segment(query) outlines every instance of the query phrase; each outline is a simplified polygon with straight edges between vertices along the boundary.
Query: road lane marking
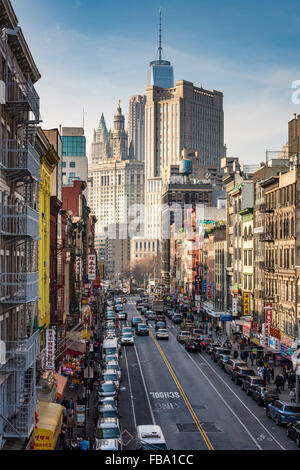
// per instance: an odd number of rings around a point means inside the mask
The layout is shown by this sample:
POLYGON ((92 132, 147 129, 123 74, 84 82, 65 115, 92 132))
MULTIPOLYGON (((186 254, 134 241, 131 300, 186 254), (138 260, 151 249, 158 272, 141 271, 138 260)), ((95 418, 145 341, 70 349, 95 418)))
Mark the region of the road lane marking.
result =
POLYGON ((146 385, 140 362, 137 350, 135 344, 134 347, 136 355, 138 362, 139 367, 145 391, 147 399, 150 412, 152 420, 154 425, 156 425, 156 423, 151 405, 149 398, 149 393, 147 388, 146 385))
MULTIPOLYGON (((151 330, 150 335, 152 338, 168 369, 174 381, 177 386, 188 409, 199 431, 206 445, 209 450, 214 450, 213 446, 209 439, 200 422, 186 395, 179 381, 172 368, 163 351, 154 336, 151 330)), ((142 318, 138 311, 136 310, 137 314, 142 318)))
MULTIPOLYGON (((260 425, 269 435, 272 439, 282 450, 286 450, 276 439, 260 421, 258 417, 253 413, 239 397, 234 391, 223 379, 213 368, 203 356, 202 358, 206 363, 206 364, 217 376, 235 396, 247 410, 255 419, 260 425)), ((215 387, 210 380, 206 375, 201 369, 198 364, 188 353, 182 345, 180 345, 184 351, 190 359, 194 363, 201 373, 206 379, 222 400, 226 405, 229 410, 233 413, 243 427, 251 437, 259 448, 262 449, 257 442, 255 438, 246 427, 232 409, 215 387)))
POLYGON ((126 348, 124 348, 125 354, 125 359, 127 371, 128 377, 129 388, 130 392, 130 396, 133 413, 133 417, 135 428, 136 430, 136 424, 137 426, 136 419, 135 410, 133 401, 133 397, 131 383, 129 370, 127 357, 126 348))

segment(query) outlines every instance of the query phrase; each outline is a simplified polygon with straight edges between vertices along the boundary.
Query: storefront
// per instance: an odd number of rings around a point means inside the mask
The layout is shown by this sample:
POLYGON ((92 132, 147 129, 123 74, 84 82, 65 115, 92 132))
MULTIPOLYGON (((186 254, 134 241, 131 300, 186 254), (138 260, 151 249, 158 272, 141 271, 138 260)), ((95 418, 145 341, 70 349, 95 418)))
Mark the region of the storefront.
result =
POLYGON ((54 450, 60 433, 63 421, 63 414, 62 412, 63 408, 60 404, 39 401, 37 405, 36 414, 37 412, 37 426, 35 434, 35 437, 33 437, 32 450, 54 450))

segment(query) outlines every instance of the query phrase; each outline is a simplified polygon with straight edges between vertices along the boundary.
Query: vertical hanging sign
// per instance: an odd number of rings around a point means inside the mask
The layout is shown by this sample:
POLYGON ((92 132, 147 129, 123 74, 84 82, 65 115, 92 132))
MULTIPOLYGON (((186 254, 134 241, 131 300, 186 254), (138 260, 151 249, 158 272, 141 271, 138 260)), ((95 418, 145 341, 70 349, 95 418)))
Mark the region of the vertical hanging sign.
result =
POLYGON ((46 331, 46 371, 51 371, 55 370, 55 342, 56 332, 54 329, 48 328, 46 331))
POLYGON ((95 280, 96 278, 96 255, 92 255, 94 254, 88 256, 88 277, 89 281, 95 280))

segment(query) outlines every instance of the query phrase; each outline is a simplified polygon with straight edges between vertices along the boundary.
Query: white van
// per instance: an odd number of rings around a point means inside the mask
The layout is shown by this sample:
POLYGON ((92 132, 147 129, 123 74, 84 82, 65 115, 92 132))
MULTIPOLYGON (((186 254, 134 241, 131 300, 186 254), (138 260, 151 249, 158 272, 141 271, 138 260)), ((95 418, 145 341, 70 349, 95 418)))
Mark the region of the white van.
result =
POLYGON ((154 425, 141 425, 137 427, 137 432, 138 450, 168 450, 165 439, 160 426, 154 425))
POLYGON ((103 355, 114 355, 114 354, 118 355, 118 348, 119 350, 117 338, 112 338, 114 339, 105 339, 103 343, 103 350, 102 348, 103 355))

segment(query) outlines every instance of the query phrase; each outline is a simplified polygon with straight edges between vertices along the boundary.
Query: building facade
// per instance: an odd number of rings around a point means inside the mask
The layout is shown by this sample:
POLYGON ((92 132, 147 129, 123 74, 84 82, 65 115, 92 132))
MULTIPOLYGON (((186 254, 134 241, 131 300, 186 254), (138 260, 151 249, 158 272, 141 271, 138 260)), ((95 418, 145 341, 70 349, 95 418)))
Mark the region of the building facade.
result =
POLYGON ((62 144, 62 167, 63 185, 72 184, 73 180, 87 181, 88 177, 88 161, 86 151, 86 139, 84 135, 84 128, 75 128, 63 127, 61 132, 62 144))
POLYGON ((129 157, 143 162, 145 159, 145 114, 146 96, 142 95, 135 95, 130 97, 129 105, 128 118, 128 133, 129 153, 129 157))

